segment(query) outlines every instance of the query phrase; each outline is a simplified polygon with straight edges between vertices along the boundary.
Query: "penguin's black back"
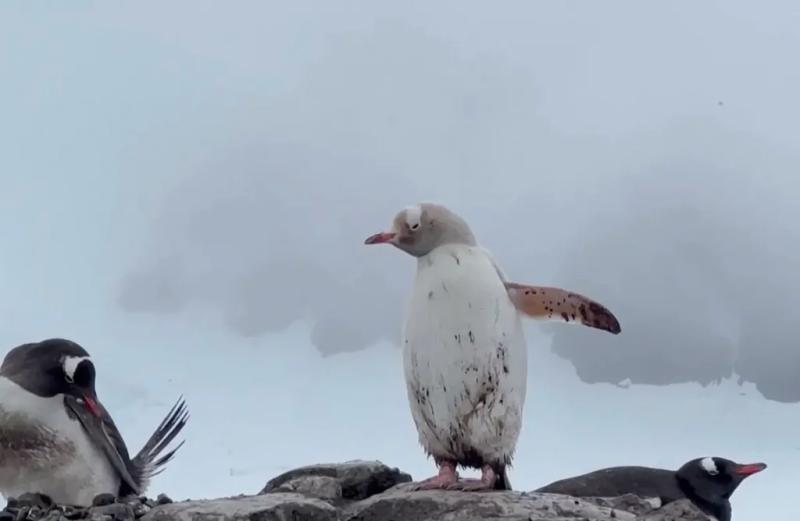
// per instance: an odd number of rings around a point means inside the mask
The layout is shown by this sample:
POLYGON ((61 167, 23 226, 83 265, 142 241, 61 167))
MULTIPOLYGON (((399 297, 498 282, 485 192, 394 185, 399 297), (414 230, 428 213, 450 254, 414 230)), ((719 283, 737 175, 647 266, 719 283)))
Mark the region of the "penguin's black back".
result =
POLYGON ((687 497, 679 487, 675 472, 670 470, 633 466, 626 466, 603 469, 578 476, 557 481, 536 490, 538 492, 570 495, 578 497, 613 497, 628 494, 633 494, 643 497, 659 497, 664 504, 687 497))

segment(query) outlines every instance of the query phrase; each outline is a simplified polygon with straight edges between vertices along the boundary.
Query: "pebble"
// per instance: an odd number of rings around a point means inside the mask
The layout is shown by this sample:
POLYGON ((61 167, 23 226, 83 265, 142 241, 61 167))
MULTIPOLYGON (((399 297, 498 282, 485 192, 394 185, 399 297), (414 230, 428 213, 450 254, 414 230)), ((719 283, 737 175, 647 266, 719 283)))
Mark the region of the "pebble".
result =
POLYGON ((108 493, 103 493, 105 494, 100 494, 96 496, 93 500, 93 506, 102 506, 114 504, 117 498, 112 494, 108 493))
POLYGON ((17 505, 36 507, 48 510, 54 503, 51 498, 43 494, 35 493, 26 493, 21 495, 17 499, 17 505))
POLYGON ((116 503, 108 505, 92 508, 92 515, 108 515, 115 521, 131 521, 135 520, 132 506, 128 504, 116 503))
POLYGON ((162 493, 155 499, 140 497, 116 498, 110 494, 101 494, 94 498, 92 506, 87 508, 67 505, 57 505, 47 496, 39 494, 24 494, 16 498, 9 498, 5 508, 0 511, 0 521, 135 521, 143 517, 156 506, 172 503, 172 499, 162 493))
POLYGON ((81 507, 63 506, 64 517, 69 520, 74 520, 81 519, 87 517, 88 513, 87 509, 81 507))
POLYGON ((143 517, 152 508, 145 503, 139 503, 133 505, 133 514, 136 519, 143 517))

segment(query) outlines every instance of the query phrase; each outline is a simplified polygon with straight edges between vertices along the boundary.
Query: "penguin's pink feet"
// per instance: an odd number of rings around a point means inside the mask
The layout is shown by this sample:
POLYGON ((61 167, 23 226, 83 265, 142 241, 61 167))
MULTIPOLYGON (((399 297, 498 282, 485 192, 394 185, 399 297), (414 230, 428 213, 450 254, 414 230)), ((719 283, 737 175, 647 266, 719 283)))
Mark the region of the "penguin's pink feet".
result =
POLYGON ((426 490, 434 490, 447 489, 458 482, 458 474, 456 470, 456 464, 448 461, 440 461, 442 462, 437 462, 439 469, 437 476, 426 479, 415 484, 411 489, 417 491, 426 490))
POLYGON ((480 479, 467 479, 459 480, 446 488, 449 490, 453 490, 473 492, 488 491, 494 490, 498 477, 494 470, 489 466, 484 466, 482 469, 482 475, 480 479))

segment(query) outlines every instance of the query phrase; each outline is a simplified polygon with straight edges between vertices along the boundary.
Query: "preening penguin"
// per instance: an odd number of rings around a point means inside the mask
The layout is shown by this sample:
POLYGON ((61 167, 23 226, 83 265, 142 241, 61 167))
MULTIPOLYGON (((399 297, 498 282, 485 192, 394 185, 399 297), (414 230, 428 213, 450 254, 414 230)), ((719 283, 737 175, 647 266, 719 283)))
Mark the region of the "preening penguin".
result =
POLYGON ((0 368, 0 493, 7 497, 29 492, 45 494, 58 503, 82 506, 90 505, 95 496, 102 493, 110 493, 116 496, 139 495, 144 493, 152 477, 161 472, 183 443, 168 451, 169 445, 184 427, 188 417, 186 406, 182 399, 174 406, 139 452, 131 459, 125 443, 111 416, 98 399, 95 389, 95 368, 87 351, 75 342, 62 339, 51 339, 17 346, 7 354, 0 368))

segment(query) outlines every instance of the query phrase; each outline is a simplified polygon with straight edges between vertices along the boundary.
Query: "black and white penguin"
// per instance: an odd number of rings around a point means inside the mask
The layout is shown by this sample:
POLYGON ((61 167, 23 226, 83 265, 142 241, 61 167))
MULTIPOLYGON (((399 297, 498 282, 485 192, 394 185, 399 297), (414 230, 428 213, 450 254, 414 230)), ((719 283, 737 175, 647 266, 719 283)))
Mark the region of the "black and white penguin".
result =
POLYGON ((767 468, 765 463, 741 464, 719 457, 706 457, 691 460, 675 471, 655 468, 632 466, 607 468, 582 475, 554 482, 535 491, 540 492, 562 494, 580 497, 612 497, 629 493, 642 497, 658 497, 663 504, 682 499, 689 499, 704 512, 720 521, 731 521, 731 507, 729 498, 744 479, 767 468))
POLYGON ((95 390, 95 368, 86 350, 75 342, 63 339, 51 339, 40 342, 21 345, 8 352, 0 366, 0 493, 8 498, 29 492, 47 495, 57 503, 82 506, 90 505, 96 495, 106 493, 121 496, 144 494, 151 478, 161 472, 182 443, 165 453, 166 448, 183 428, 189 416, 184 401, 179 400, 136 456, 131 459, 125 443, 112 418, 98 399, 95 390))
POLYGON ((417 258, 417 271, 403 334, 404 366, 409 402, 421 445, 439 467, 439 474, 416 485, 418 489, 453 489, 468 490, 511 489, 505 470, 511 462, 520 431, 527 378, 527 350, 521 322, 522 315, 545 320, 551 319, 586 325, 616 334, 620 332, 619 322, 605 307, 583 296, 559 288, 532 286, 509 282, 485 249, 479 246, 467 223, 460 217, 440 205, 424 203, 403 210, 397 214, 389 231, 376 234, 366 239, 365 244, 389 244, 417 258), (482 477, 478 480, 459 480, 456 469, 458 465, 481 469, 482 477))

